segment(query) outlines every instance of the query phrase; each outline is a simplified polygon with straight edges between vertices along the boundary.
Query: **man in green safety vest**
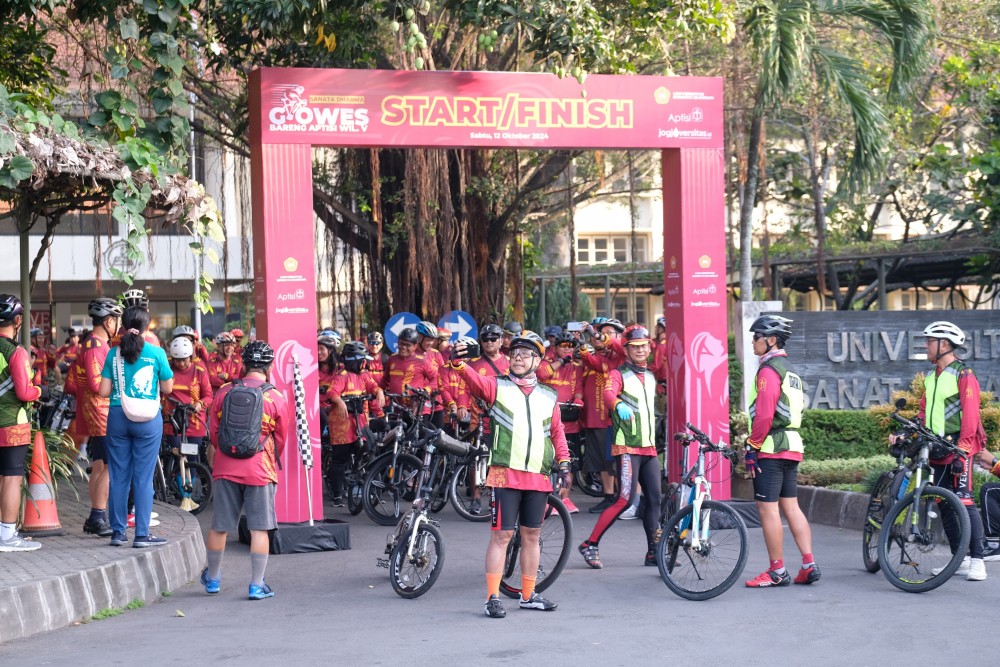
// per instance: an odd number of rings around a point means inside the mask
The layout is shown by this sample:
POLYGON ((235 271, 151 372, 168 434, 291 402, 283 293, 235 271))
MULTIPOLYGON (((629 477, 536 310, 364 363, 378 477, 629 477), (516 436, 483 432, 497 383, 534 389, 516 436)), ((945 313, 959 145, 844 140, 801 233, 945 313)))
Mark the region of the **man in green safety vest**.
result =
POLYGON ((486 616, 499 619, 506 615, 498 596, 507 547, 513 535, 514 526, 519 523, 522 574, 520 608, 550 611, 558 606, 534 592, 540 557, 540 531, 552 486, 549 476, 553 463, 558 461, 560 475, 565 485, 571 483, 570 459, 556 393, 553 389, 537 382, 536 371, 545 351, 541 337, 526 329, 511 338, 509 375, 498 377, 480 375, 461 360, 478 356, 478 351, 460 339, 452 349, 452 368, 466 383, 470 394, 484 401, 490 409, 492 442, 486 486, 491 489, 492 532, 486 558, 487 599, 484 605, 486 616))
POLYGON ((799 428, 801 424, 804 396, 802 381, 790 365, 784 347, 791 334, 790 319, 768 313, 756 319, 749 329, 753 334, 753 352, 759 359, 759 366, 750 394, 750 412, 751 426, 746 448, 745 465, 753 480, 754 494, 768 553, 769 567, 755 578, 744 582, 748 588, 762 588, 788 586, 793 580, 784 565, 781 513, 785 517, 802 557, 802 567, 793 582, 797 584, 812 584, 821 577, 813 558, 810 526, 797 501, 797 468, 803 457, 804 447, 799 428))

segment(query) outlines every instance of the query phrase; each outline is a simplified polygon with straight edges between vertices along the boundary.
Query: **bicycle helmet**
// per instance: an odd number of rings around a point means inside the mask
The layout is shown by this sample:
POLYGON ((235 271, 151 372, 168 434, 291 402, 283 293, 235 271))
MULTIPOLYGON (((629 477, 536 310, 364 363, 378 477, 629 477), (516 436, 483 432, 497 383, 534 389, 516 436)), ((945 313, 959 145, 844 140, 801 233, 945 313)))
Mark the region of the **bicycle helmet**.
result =
POLYGON ((579 339, 571 333, 567 332, 561 332, 555 339, 554 345, 558 347, 562 345, 572 345, 574 349, 578 347, 580 343, 579 339))
POLYGON ((666 320, 665 316, 659 316, 656 321, 656 325, 661 327, 666 328, 666 320))
POLYGON ((217 346, 220 346, 224 344, 235 344, 235 339, 227 332, 221 332, 215 336, 214 341, 217 346))
POLYGON ((111 316, 120 318, 125 310, 122 307, 116 300, 106 297, 100 297, 91 301, 88 306, 88 313, 91 318, 102 320, 107 317, 111 316))
POLYGON ((341 334, 337 331, 332 329, 324 329, 318 334, 318 338, 331 338, 335 341, 333 346, 338 346, 342 343, 342 338, 341 334))
POLYGON ((382 334, 378 332, 372 332, 367 335, 367 342, 369 346, 384 345, 384 339, 382 334))
POLYGON ((774 336, 784 343, 792 334, 790 324, 793 320, 777 315, 767 314, 761 316, 754 321, 749 330, 750 332, 760 334, 766 337, 774 336))
POLYGON ((245 335, 242 329, 238 328, 233 328, 230 332, 234 337, 238 341, 244 337, 245 335))
POLYGON ((414 344, 418 343, 420 336, 414 328, 408 327, 401 331, 398 337, 398 341, 414 344))
POLYGON ((512 351, 519 348, 523 348, 531 350, 539 357, 543 357, 545 353, 545 348, 544 343, 541 338, 535 333, 529 330, 525 330, 513 338, 510 345, 510 350, 512 351))
POLYGON ((265 368, 273 362, 274 358, 274 350, 265 341, 257 340, 248 344, 242 351, 242 359, 246 368, 265 368))
POLYGON ((510 321, 503 325, 503 333, 508 334, 506 335, 516 336, 520 334, 524 331, 523 326, 518 322, 514 321, 510 321))
POLYGON ((35 327, 30 329, 30 337, 41 336, 45 335, 44 334, 41 328, 35 327))
POLYGON ((464 353, 460 355, 456 353, 457 358, 464 359, 474 359, 481 356, 481 348, 479 342, 475 339, 469 336, 461 336, 455 343, 455 348, 459 345, 465 345, 466 348, 464 353))
POLYGON ((185 325, 181 325, 174 328, 172 334, 174 338, 181 336, 186 336, 190 338, 192 342, 195 338, 196 334, 194 329, 192 327, 185 325))
POLYGON ((340 342, 339 338, 333 336, 327 335, 322 335, 317 338, 317 344, 322 345, 328 348, 335 350, 340 342))
POLYGON ((625 331, 625 327, 618 318, 609 318, 601 325, 602 327, 607 326, 612 326, 618 333, 622 333, 625 331))
POLYGON ((346 362, 354 360, 357 361, 372 360, 364 343, 357 341, 353 341, 345 344, 341 351, 341 359, 346 362))
POLYGON ((638 345, 645 344, 650 342, 650 337, 648 329, 640 325, 631 325, 624 331, 624 343, 627 345, 638 345))
POLYGON ((499 340, 504 333, 502 328, 496 324, 487 324, 480 329, 479 336, 480 340, 499 340))
POLYGON ((19 315, 23 316, 23 305, 20 299, 15 296, 7 294, 0 294, 0 321, 12 321, 15 317, 19 315))
POLYGON ((169 354, 171 358, 178 359, 183 359, 193 357, 193 344, 188 338, 183 336, 173 338, 169 346, 169 354))
POLYGON ((544 337, 557 337, 563 332, 560 326, 555 325, 551 325, 544 328, 544 337))
POLYGON ((125 308, 136 306, 148 309, 149 304, 149 300, 146 294, 141 289, 133 288, 125 291, 121 296, 121 302, 125 308))
POLYGON ((437 331, 437 327, 427 321, 421 321, 415 326, 415 330, 418 335, 428 338, 437 338, 438 333, 437 331))
POLYGON ((437 327, 437 337, 441 340, 447 341, 451 339, 452 335, 452 330, 442 327, 437 327))
POLYGON ((591 320, 591 325, 596 328, 598 328, 607 322, 608 322, 608 317, 599 316, 595 317, 591 320))
POLYGON ((935 321, 930 324, 924 329, 922 333, 925 337, 932 338, 949 340, 956 348, 964 346, 966 340, 966 336, 960 327, 948 321, 935 321))

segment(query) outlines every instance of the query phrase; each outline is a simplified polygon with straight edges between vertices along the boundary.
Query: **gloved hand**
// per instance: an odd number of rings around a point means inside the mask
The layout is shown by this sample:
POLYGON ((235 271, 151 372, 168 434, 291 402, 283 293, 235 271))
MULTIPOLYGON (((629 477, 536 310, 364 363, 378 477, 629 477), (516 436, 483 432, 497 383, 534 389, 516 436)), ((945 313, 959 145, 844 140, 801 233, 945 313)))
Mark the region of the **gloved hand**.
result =
POLYGON ((588 343, 585 343, 580 346, 579 351, 580 355, 586 355, 593 354, 594 350, 593 346, 588 343))
POLYGON ((572 363, 572 359, 573 359, 572 355, 566 355, 562 358, 561 362, 562 360, 563 365, 568 365, 572 363))
POLYGON ((747 446, 744 459, 745 468, 752 478, 758 473, 762 471, 757 464, 758 450, 751 447, 747 446))
POLYGON ((615 410, 618 417, 624 421, 629 421, 633 419, 634 415, 633 411, 628 405, 621 401, 615 406, 615 410))
POLYGON ((569 461, 562 461, 559 465, 559 475, 563 488, 570 488, 572 484, 572 473, 569 461))

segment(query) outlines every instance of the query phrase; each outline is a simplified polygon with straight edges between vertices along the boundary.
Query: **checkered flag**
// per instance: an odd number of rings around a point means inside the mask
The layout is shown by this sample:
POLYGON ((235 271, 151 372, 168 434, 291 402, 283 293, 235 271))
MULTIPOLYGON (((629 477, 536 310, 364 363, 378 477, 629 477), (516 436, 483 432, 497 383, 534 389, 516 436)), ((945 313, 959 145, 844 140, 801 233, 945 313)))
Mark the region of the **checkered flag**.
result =
POLYGON ((305 402, 305 392, 299 363, 297 356, 293 354, 293 382, 295 402, 296 428, 297 441, 301 458, 304 466, 307 470, 311 470, 314 463, 305 402))

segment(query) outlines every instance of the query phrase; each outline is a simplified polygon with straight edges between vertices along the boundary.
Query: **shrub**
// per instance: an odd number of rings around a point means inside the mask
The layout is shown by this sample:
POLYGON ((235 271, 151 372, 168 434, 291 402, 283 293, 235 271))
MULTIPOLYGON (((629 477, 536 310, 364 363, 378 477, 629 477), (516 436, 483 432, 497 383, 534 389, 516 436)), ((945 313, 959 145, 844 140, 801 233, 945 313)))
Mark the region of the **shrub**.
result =
POLYGON ((805 410, 800 430, 805 447, 806 460, 821 460, 866 457, 887 454, 888 445, 886 432, 881 429, 876 419, 866 411, 826 410, 805 410))
POLYGON ((824 460, 805 460, 800 464, 798 472, 798 480, 799 484, 827 487, 837 484, 860 484, 869 475, 875 471, 879 473, 895 468, 895 459, 887 454, 878 456, 824 460))

